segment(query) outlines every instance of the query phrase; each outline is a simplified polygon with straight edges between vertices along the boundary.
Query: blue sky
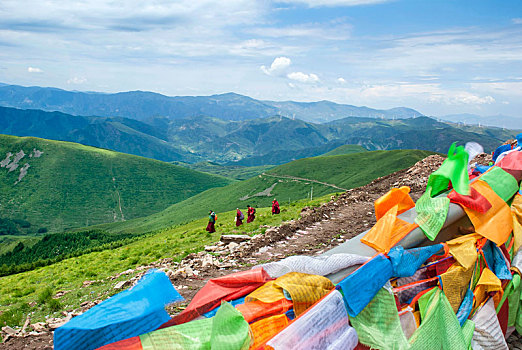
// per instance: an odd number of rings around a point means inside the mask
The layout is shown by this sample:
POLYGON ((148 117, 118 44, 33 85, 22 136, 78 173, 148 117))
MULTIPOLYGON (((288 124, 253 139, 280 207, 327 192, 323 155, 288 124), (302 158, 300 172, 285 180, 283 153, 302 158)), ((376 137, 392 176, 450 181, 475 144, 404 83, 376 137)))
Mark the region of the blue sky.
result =
POLYGON ((260 99, 308 101, 325 100, 377 108, 412 107, 428 115, 440 115, 465 112, 486 115, 504 114, 518 116, 522 110, 522 1, 406 0, 262 0, 198 0, 109 1, 101 0, 68 1, 54 0, 1 0, 0 5, 0 82, 24 85, 52 86, 70 90, 115 92, 133 90, 148 90, 170 95, 207 95, 232 91, 260 99))

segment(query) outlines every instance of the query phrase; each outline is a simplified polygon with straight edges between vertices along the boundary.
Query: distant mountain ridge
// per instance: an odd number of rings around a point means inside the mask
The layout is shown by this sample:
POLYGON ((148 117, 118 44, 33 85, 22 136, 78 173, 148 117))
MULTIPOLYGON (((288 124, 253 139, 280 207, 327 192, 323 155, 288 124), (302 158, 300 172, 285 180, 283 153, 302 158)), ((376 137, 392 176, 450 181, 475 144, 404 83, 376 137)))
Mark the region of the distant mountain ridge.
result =
POLYGON ((522 117, 515 117, 502 115, 490 116, 481 116, 473 114, 463 113, 465 114, 457 114, 447 115, 440 117, 441 120, 450 121, 450 122, 470 124, 475 125, 490 126, 494 126, 502 128, 513 129, 522 129, 522 117))
POLYGON ((0 107, 0 133, 22 136, 32 136, 65 141, 70 141, 165 161, 179 161, 192 163, 202 161, 211 161, 221 164, 249 166, 282 164, 297 159, 320 155, 346 144, 359 145, 369 150, 420 149, 445 153, 453 141, 462 143, 473 141, 481 143, 487 151, 491 151, 498 143, 514 136, 515 131, 489 127, 465 126, 439 122, 427 117, 391 120, 371 118, 349 117, 322 124, 317 124, 280 116, 241 121, 229 121, 208 117, 193 117, 171 120, 164 117, 150 118, 144 121, 120 117, 87 117, 70 115, 59 112, 49 112, 0 107))
POLYGON ((39 109, 47 111, 57 111, 74 115, 110 117, 124 117, 143 121, 151 117, 165 116, 172 120, 188 117, 201 116, 212 117, 227 120, 245 120, 263 118, 279 115, 291 118, 296 118, 311 122, 321 123, 350 116, 385 118, 389 119, 417 117, 423 115, 417 111, 403 107, 394 108, 389 110, 381 110, 334 103, 329 101, 309 102, 288 102, 262 101, 234 93, 230 93, 208 96, 179 96, 171 97, 156 93, 143 91, 134 91, 115 93, 105 93, 70 91, 47 87, 26 87, 15 85, 0 84, 0 106, 28 109, 39 109))

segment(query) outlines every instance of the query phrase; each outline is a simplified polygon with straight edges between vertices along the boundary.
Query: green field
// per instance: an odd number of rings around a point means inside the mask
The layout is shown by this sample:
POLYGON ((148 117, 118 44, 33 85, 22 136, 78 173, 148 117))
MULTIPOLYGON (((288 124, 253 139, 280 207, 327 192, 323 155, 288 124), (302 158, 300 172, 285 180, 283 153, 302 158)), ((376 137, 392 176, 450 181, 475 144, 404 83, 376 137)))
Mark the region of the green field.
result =
POLYGON ((221 234, 263 234, 265 229, 261 225, 278 226, 284 221, 298 218, 302 208, 306 206, 316 206, 329 200, 329 196, 309 201, 294 202, 290 206, 282 205, 280 215, 271 215, 270 208, 259 208, 254 223, 246 224, 237 229, 233 221, 235 211, 220 213, 216 225, 217 233, 210 234, 205 231, 207 219, 203 218, 186 225, 165 229, 142 237, 134 242, 119 248, 86 254, 81 256, 64 260, 54 264, 14 275, 0 277, 0 325, 19 325, 24 322, 27 314, 31 313, 32 322, 42 321, 46 315, 56 315, 62 310, 72 310, 79 307, 80 302, 103 299, 118 292, 112 288, 120 280, 129 279, 137 273, 126 275, 114 280, 108 280, 107 277, 141 265, 146 265, 161 258, 172 258, 177 262, 190 253, 203 250, 205 245, 218 241, 221 234), (63 298, 56 300, 51 297, 59 291, 69 291, 63 298), (97 281, 88 287, 82 287, 83 281, 97 281), (34 306, 29 306, 30 302, 36 302, 34 306))
POLYGON ((59 232, 79 227, 102 223, 120 221, 148 215, 162 210, 169 206, 210 188, 227 185, 233 181, 223 177, 199 172, 171 164, 150 159, 82 145, 73 143, 47 140, 30 137, 19 137, 0 135, 0 161, 4 160, 8 152, 16 154, 23 150, 25 156, 20 160, 18 169, 10 171, 5 167, 0 167, 0 218, 21 219, 30 222, 34 234, 41 228, 45 228, 50 232, 59 232), (29 166, 26 176, 19 181, 20 168, 29 166), (34 149, 43 152, 38 158, 34 156, 34 149))
POLYGON ((313 187, 313 196, 321 196, 364 185, 377 178, 408 167, 420 160, 433 153, 428 151, 412 150, 395 150, 393 151, 377 151, 325 157, 316 157, 297 160, 277 167, 265 173, 245 181, 234 183, 225 187, 210 189, 182 202, 177 203, 162 211, 145 217, 127 221, 97 226, 97 228, 111 232, 141 233, 156 230, 178 224, 186 223, 205 216, 209 209, 219 212, 232 210, 238 207, 245 210, 247 205, 251 205, 255 207, 266 207, 270 205, 274 197, 281 203, 290 203, 294 201, 310 197, 313 187), (308 180, 293 179, 288 176, 303 178, 308 180), (320 181, 330 185, 321 184, 310 180, 320 181))

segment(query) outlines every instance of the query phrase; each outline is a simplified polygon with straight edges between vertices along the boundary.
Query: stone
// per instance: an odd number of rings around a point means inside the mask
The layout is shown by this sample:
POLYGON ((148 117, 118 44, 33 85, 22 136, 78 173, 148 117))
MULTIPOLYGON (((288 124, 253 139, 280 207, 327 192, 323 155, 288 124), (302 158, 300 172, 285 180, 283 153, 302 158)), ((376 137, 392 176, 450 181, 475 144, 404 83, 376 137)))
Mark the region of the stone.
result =
POLYGON ((227 247, 229 252, 232 253, 234 253, 236 251, 239 246, 239 244, 234 242, 230 242, 232 243, 229 243, 227 247))
POLYGON ((247 235, 222 235, 220 239, 220 241, 221 241, 225 243, 236 242, 240 242, 247 241, 251 239, 251 237, 247 235))
POLYGON ((212 255, 208 254, 206 255, 205 255, 202 261, 201 267, 202 266, 204 268, 209 266, 213 266, 215 265, 214 258, 212 255))
POLYGON ((65 290, 67 291, 58 291, 55 295, 54 297, 53 295, 53 299, 58 299, 62 297, 66 294, 70 292, 70 290, 65 290))
POLYGON ((132 283, 132 282, 128 280, 123 280, 125 281, 119 281, 114 287, 114 289, 122 289, 126 287, 131 285, 132 283))
POLYGON ((35 331, 40 333, 45 332, 49 331, 48 330, 45 323, 43 322, 38 322, 34 324, 31 324, 30 327, 35 331))
POLYGON ((67 323, 72 317, 73 316, 69 314, 66 318, 49 318, 47 321, 47 325, 49 329, 54 331, 55 329, 60 327, 67 323))
POLYGON ((25 333, 25 331, 30 324, 31 319, 30 315, 27 315, 26 322, 25 320, 23 327, 22 325, 21 333, 25 333))
POLYGON ((4 326, 3 328, 2 326, 2 332, 3 332, 8 335, 11 336, 13 336, 17 334, 18 332, 12 328, 8 326, 4 326))

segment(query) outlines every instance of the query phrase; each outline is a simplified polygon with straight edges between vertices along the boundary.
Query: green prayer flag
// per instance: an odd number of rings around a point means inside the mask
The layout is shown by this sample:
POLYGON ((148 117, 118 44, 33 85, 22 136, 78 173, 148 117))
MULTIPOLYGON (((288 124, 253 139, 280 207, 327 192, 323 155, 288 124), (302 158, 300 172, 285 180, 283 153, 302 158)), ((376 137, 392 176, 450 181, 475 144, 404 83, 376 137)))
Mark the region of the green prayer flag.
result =
POLYGON ((192 349, 197 350, 245 350, 249 348, 250 344, 249 327, 241 313, 234 308, 231 304, 224 302, 219 309, 214 317, 206 319, 192 321, 179 325, 161 329, 140 336, 141 344, 144 350, 192 349))
POLYGON ((365 308, 355 317, 350 317, 350 322, 355 329, 361 343, 375 349, 388 350, 408 349, 408 342, 402 329, 394 297, 390 292, 382 287, 375 296, 365 308))
POLYGON ((480 179, 486 182, 496 194, 500 197, 506 202, 516 193, 519 187, 516 179, 512 175, 508 173, 500 167, 495 166, 485 173, 479 177, 480 179))
POLYGON ((469 334, 471 325, 465 323, 462 328, 448 300, 442 291, 435 287, 433 293, 427 293, 428 302, 424 317, 420 326, 409 339, 410 349, 460 349, 465 350, 469 348, 468 340, 472 339, 464 335, 464 330, 469 334))
POLYGON ((450 201, 448 197, 440 197, 432 198, 431 195, 432 190, 429 186, 426 191, 416 203, 415 208, 417 214, 415 221, 419 226, 423 232, 430 240, 434 240, 442 228, 446 219, 448 213, 450 201))
POLYGON ((431 187, 433 196, 440 194, 448 189, 449 181, 451 180, 452 185, 456 192, 463 195, 469 195, 470 193, 468 172, 467 171, 468 161, 469 155, 463 146, 456 146, 456 143, 453 143, 448 150, 448 158, 442 163, 441 167, 431 174, 428 180, 427 187, 431 187))

